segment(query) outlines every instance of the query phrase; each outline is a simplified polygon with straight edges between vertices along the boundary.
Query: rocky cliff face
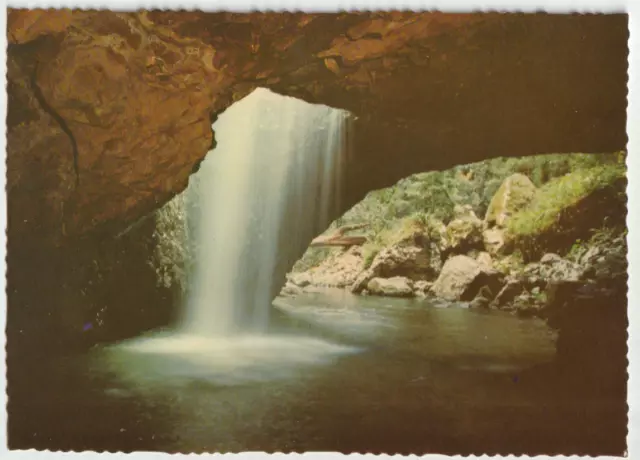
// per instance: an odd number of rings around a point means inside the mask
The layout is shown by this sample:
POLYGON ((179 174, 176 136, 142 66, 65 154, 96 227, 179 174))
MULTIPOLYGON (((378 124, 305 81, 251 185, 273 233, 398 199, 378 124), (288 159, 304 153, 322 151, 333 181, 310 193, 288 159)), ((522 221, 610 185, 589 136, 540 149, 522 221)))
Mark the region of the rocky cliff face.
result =
POLYGON ((8 196, 10 245, 20 241, 62 241, 95 231, 112 234, 158 207, 185 188, 190 173, 214 143, 211 122, 224 109, 259 85, 313 102, 349 109, 358 117, 352 141, 354 150, 348 166, 349 189, 345 207, 357 201, 367 190, 389 184, 411 173, 499 155, 522 155, 553 151, 613 151, 625 145, 627 16, 409 13, 402 12, 325 14, 259 13, 248 14, 148 11, 125 13, 102 11, 9 10, 8 21, 8 196))

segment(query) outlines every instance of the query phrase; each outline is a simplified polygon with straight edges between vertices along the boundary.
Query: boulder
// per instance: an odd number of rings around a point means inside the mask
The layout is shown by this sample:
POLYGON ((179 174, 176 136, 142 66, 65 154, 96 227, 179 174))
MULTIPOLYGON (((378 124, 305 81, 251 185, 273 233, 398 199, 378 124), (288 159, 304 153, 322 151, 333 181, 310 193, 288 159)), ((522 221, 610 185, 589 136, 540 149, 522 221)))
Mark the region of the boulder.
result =
POLYGON ((524 291, 524 287, 521 281, 514 279, 510 279, 507 283, 498 293, 495 298, 493 305, 498 308, 501 308, 511 302, 519 295, 524 291))
POLYGON ((380 251, 376 256, 370 266, 359 274, 351 285, 350 290, 356 294, 366 288, 369 281, 374 278, 389 278, 397 276, 403 276, 415 281, 422 280, 432 280, 436 278, 442 267, 440 252, 438 245, 423 233, 417 232, 380 251))
POLYGON ((483 265, 488 268, 493 268, 493 261, 491 255, 487 252, 482 251, 484 252, 480 252, 476 257, 476 260, 482 265, 483 265))
POLYGON ((433 285, 433 282, 426 281, 422 280, 414 282, 414 294, 419 297, 426 297, 430 292, 433 285))
POLYGON ((626 274, 628 269, 627 252, 627 247, 625 237, 620 235, 605 241, 591 246, 578 258, 577 263, 584 269, 583 278, 593 280, 605 280, 626 274))
POLYGON ((317 266, 312 268, 307 272, 311 278, 312 284, 316 286, 329 287, 336 287, 343 288, 351 285, 355 280, 364 267, 364 263, 362 255, 362 248, 358 246, 354 246, 345 251, 332 255, 323 261, 317 266))
POLYGON ((582 278, 584 270, 580 265, 563 258, 556 254, 548 253, 543 256, 539 263, 530 263, 524 267, 523 274, 527 281, 532 286, 538 286, 543 287, 549 281, 577 281, 582 278))
POLYGON ((535 195, 537 189, 528 177, 520 173, 516 173, 506 178, 498 189, 491 201, 487 209, 484 220, 485 228, 505 228, 511 216, 528 205, 535 195))
POLYGON ((502 275, 497 271, 486 267, 470 257, 462 255, 458 255, 452 257, 445 263, 440 275, 434 284, 432 290, 437 297, 452 301, 456 300, 469 301, 475 298, 482 287, 487 286, 493 292, 498 292, 502 282, 502 275))
POLYGON ((518 316, 525 317, 540 316, 541 313, 545 306, 544 301, 540 298, 525 291, 518 295, 513 301, 512 308, 518 316))
POLYGON ((401 277, 386 278, 374 278, 369 281, 367 285, 367 289, 370 294, 382 296, 397 297, 412 297, 414 294, 411 280, 405 277, 401 277))
POLYGON ((280 292, 279 296, 287 297, 291 297, 299 295, 303 293, 303 291, 300 287, 289 281, 287 281, 287 282, 280 292))
POLYGON ((312 279, 310 274, 306 272, 300 273, 290 273, 287 277, 289 282, 298 287, 304 288, 304 287, 308 286, 312 283, 312 279))
POLYGON ((476 309, 488 309, 490 304, 490 300, 484 296, 478 295, 470 302, 469 307, 469 308, 476 309))
POLYGON ((551 253, 547 253, 540 259, 540 263, 544 265, 551 266, 558 263, 562 263, 563 261, 562 257, 556 254, 551 253))
POLYGON ((487 252, 492 255, 497 255, 502 254, 506 243, 505 235, 504 234, 504 230, 499 228, 491 228, 483 231, 482 234, 483 239, 484 247, 487 252))
POLYGON ((474 299, 469 303, 469 308, 478 309, 488 309, 490 306, 491 300, 490 300, 493 296, 491 289, 487 286, 483 286, 478 293, 474 299))
POLYGON ((482 235, 483 226, 482 222, 470 208, 461 207, 458 210, 458 217, 454 218, 446 227, 447 242, 445 252, 455 254, 464 254, 470 251, 483 249, 483 233, 482 235))

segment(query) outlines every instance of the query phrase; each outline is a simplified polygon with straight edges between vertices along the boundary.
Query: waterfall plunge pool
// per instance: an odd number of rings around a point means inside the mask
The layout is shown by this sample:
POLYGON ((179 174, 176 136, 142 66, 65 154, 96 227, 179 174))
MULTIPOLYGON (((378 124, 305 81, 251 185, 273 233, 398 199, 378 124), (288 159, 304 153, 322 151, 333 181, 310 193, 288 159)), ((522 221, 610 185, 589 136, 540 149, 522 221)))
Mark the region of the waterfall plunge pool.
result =
POLYGON ((607 446, 618 446, 621 440, 611 439, 609 425, 621 422, 620 412, 610 401, 585 398, 574 388, 559 392, 548 375, 532 373, 531 368, 553 360, 554 337, 542 321, 519 318, 498 312, 481 312, 458 308, 433 308, 428 301, 354 296, 344 291, 326 291, 277 301, 268 331, 275 341, 266 347, 257 340, 244 349, 237 340, 229 353, 215 343, 177 340, 162 353, 134 351, 129 347, 145 347, 145 341, 95 348, 86 354, 41 364, 24 384, 25 398, 13 398, 9 432, 12 448, 29 448, 183 452, 304 451, 440 453, 521 452, 606 452, 607 446), (185 348, 191 359, 182 359, 185 348))
POLYGON ((266 331, 273 297, 279 290, 283 277, 312 238, 329 225, 339 206, 344 156, 344 125, 348 113, 324 106, 313 105, 259 88, 224 112, 214 124, 219 144, 202 163, 199 170, 191 179, 186 194, 188 235, 193 241, 180 243, 190 248, 195 267, 188 275, 188 288, 179 324, 170 332, 134 339, 118 346, 130 352, 143 355, 142 360, 161 360, 166 374, 179 374, 187 368, 225 381, 267 379, 297 364, 322 362, 356 350, 304 335, 276 335, 266 331))

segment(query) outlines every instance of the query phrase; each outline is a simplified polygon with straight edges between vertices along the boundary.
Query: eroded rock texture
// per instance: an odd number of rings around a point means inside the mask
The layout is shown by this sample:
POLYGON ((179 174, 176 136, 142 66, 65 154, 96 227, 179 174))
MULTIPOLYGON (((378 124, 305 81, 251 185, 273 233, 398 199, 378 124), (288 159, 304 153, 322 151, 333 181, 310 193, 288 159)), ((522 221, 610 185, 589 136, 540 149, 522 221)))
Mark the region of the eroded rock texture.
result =
POLYGON ((357 116, 351 141, 354 148, 348 165, 349 191, 345 206, 361 198, 367 190, 389 184, 411 173, 494 156, 577 151, 614 151, 625 146, 627 15, 558 15, 410 13, 404 12, 323 14, 261 13, 241 14, 161 11, 125 13, 105 11, 10 10, 8 18, 8 177, 10 241, 62 241, 95 231, 113 234, 154 209, 185 188, 190 173, 212 146, 211 122, 221 111, 259 85, 313 102, 349 109, 357 116))

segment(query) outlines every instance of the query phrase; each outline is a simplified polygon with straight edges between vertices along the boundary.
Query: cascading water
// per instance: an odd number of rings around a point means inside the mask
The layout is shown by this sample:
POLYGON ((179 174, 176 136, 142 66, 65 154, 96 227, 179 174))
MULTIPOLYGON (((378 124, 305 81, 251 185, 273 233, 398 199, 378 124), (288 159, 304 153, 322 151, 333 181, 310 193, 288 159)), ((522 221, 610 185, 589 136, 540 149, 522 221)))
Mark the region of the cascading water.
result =
POLYGON ((340 193, 343 111, 308 104, 293 98, 280 96, 264 89, 259 89, 228 109, 214 125, 218 138, 218 147, 203 162, 195 180, 189 186, 187 200, 196 202, 189 217, 190 224, 196 229, 197 261, 182 327, 186 333, 207 336, 262 330, 266 325, 272 299, 291 258, 296 257, 312 237, 328 226, 333 206, 337 206, 340 193))
POLYGON ((265 334, 272 302, 283 282, 285 274, 304 251, 311 239, 325 229, 339 209, 344 155, 344 129, 347 112, 277 95, 265 89, 258 89, 225 111, 214 125, 219 146, 202 162, 199 170, 191 179, 186 194, 188 228, 194 241, 195 268, 189 276, 185 310, 176 332, 124 344, 126 349, 146 353, 163 354, 162 372, 174 372, 165 360, 169 355, 180 356, 175 368, 182 370, 186 362, 207 368, 208 375, 228 379, 232 369, 246 380, 248 372, 261 378, 291 364, 324 361, 327 357, 354 350, 308 337, 265 334))

